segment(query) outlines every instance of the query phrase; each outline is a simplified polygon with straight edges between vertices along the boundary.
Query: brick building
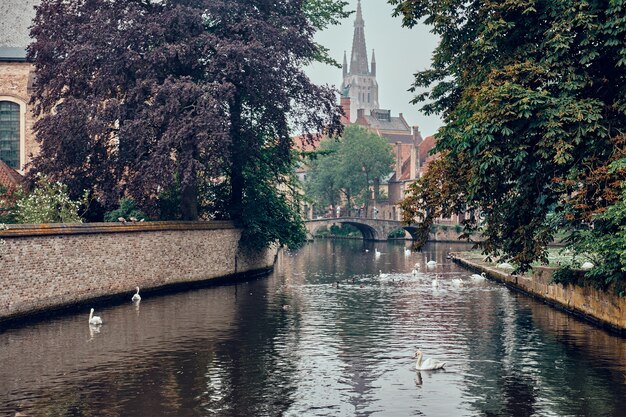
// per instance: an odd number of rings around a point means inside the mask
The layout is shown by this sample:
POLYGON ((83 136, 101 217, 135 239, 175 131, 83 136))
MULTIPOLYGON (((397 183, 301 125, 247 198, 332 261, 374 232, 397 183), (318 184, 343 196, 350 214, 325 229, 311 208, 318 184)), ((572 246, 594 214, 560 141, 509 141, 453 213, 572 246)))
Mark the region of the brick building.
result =
POLYGON ((32 23, 35 13, 34 6, 38 4, 40 0, 3 0, 0 4, 0 160, 4 161, 8 166, 22 173, 33 155, 37 153, 38 145, 32 132, 33 118, 29 102, 34 79, 34 74, 32 65, 26 61, 26 48, 30 41, 28 28, 32 23))
POLYGON ((31 90, 34 80, 34 74, 32 65, 26 61, 26 53, 23 48, 15 47, 1 47, 0 52, 0 160, 4 161, 8 166, 22 173, 33 155, 37 153, 38 145, 35 140, 32 130, 34 119, 29 105, 31 90))

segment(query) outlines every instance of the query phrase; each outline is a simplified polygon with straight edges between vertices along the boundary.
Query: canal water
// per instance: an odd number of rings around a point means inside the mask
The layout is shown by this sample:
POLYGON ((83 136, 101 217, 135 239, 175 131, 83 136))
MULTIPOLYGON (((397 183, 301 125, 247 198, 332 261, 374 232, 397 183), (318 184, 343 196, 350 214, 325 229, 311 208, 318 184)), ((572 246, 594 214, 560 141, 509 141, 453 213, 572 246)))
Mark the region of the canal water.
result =
POLYGON ((104 322, 99 330, 88 326, 88 308, 82 314, 58 316, 45 321, 0 330, 0 416, 14 416, 17 411, 29 416, 152 416, 626 416, 626 340, 577 320, 494 282, 472 282, 470 273, 445 258, 447 253, 461 245, 431 244, 421 253, 405 254, 405 243, 375 243, 350 240, 319 240, 295 252, 282 253, 273 275, 249 282, 160 296, 145 295, 138 306, 130 302, 134 284, 129 282, 129 303, 97 308, 104 322), (416 371, 413 355, 418 347, 426 356, 447 362, 444 371, 416 371), (421 267, 417 276, 410 273, 416 262, 421 267), (437 266, 428 270, 426 260, 436 260, 437 266), (431 285, 437 275, 440 287, 431 285))

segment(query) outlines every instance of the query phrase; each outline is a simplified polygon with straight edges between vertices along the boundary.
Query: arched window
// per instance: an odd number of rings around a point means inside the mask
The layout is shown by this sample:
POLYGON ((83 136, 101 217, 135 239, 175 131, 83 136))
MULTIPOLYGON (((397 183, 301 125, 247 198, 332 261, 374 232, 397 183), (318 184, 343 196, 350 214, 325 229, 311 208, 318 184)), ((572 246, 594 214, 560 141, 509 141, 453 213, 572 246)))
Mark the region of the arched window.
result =
POLYGON ((20 106, 16 103, 8 101, 0 101, 0 159, 9 166, 17 170, 21 169, 20 164, 20 106))

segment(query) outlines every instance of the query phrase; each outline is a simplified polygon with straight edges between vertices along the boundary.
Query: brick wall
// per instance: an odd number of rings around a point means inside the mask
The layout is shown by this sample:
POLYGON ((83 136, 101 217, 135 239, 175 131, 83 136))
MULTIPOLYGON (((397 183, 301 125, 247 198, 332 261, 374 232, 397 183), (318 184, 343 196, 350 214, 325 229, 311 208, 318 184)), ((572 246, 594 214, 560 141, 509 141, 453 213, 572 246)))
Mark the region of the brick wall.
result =
POLYGON ((39 145, 35 140, 32 128, 35 119, 31 111, 31 106, 29 105, 30 95, 28 91, 28 84, 33 68, 31 64, 27 62, 0 62, 0 100, 6 100, 14 102, 20 105, 23 109, 24 122, 21 128, 24 135, 24 148, 21 160, 22 164, 21 168, 31 160, 31 155, 36 155, 39 150, 39 145))
POLYGON ((8 230, 0 231, 0 239, 6 241, 0 250, 0 320, 79 303, 91 299, 135 292, 133 288, 153 289, 169 285, 208 280, 229 275, 272 268, 275 251, 268 250, 264 253, 246 253, 238 247, 241 231, 229 222, 150 222, 124 225, 107 223, 68 225, 11 225, 8 230))

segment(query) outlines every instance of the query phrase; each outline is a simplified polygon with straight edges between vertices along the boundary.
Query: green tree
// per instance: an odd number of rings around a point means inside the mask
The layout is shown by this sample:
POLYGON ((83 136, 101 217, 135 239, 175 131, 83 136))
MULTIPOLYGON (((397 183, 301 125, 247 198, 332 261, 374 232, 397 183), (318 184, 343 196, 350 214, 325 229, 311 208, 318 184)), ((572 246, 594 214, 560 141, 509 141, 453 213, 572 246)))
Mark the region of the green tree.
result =
MULTIPOLYGON (((320 147, 321 154, 311 165, 311 170, 309 174, 306 189, 318 202, 324 205, 330 204, 336 206, 340 201, 341 196, 350 208, 355 198, 362 199, 367 205, 369 202, 370 186, 379 184, 382 177, 387 176, 392 169, 394 159, 392 147, 388 144, 387 140, 356 125, 349 125, 344 130, 343 136, 339 141, 329 140, 324 141, 320 147)), ((375 189, 375 200, 379 191, 375 189)))
POLYGON ((18 190, 18 197, 16 202, 15 217, 17 223, 31 224, 48 223, 81 223, 82 220, 78 210, 82 207, 88 207, 88 192, 84 193, 82 199, 78 200, 73 200, 69 197, 68 188, 64 183, 50 181, 45 175, 36 175, 36 183, 34 189, 29 193, 23 190, 18 190))
MULTIPOLYGON (((589 224, 594 226, 575 230, 570 238, 571 246, 577 253, 584 254, 592 260, 594 268, 590 271, 585 276, 598 286, 606 288, 613 286, 617 293, 621 295, 626 295, 626 181, 621 182, 621 192, 617 200, 603 211, 594 215, 589 224)), ((609 169, 614 172, 626 166, 626 157, 611 164, 609 169)))
POLYGON ((339 155, 340 142, 335 140, 326 140, 321 142, 319 149, 314 153, 319 156, 312 158, 308 161, 309 170, 304 186, 306 195, 312 198, 319 205, 325 207, 330 206, 335 207, 341 199, 341 187, 339 184, 341 177, 339 155))
POLYGON ((484 240, 479 244, 486 253, 511 258, 526 270, 534 260, 545 259, 545 247, 553 238, 556 223, 549 218, 552 212, 574 226, 616 202, 615 184, 625 177, 622 169, 598 181, 598 173, 623 154, 626 125, 626 7, 623 1, 532 0, 491 2, 478 1, 390 0, 406 26, 413 26, 422 18, 442 39, 433 56, 431 68, 416 73, 414 89, 426 87, 428 92, 416 96, 415 101, 428 101, 423 108, 428 113, 441 113, 446 124, 437 133, 436 150, 442 157, 412 189, 403 206, 407 222, 419 220, 426 230, 436 217, 456 211, 466 211, 465 232, 481 231, 484 240))
POLYGON ((382 178, 388 175, 393 169, 394 160, 393 149, 386 139, 375 134, 357 125, 350 125, 345 129, 342 142, 341 155, 341 161, 344 181, 351 185, 355 195, 359 193, 369 207, 370 185, 374 186, 374 205, 380 194, 379 186, 382 178))
POLYGON ((104 222, 118 222, 119 218, 123 218, 129 221, 132 219, 135 221, 147 220, 147 216, 142 211, 137 208, 135 201, 130 198, 124 198, 120 200, 118 208, 109 212, 105 213, 104 218, 104 222))

